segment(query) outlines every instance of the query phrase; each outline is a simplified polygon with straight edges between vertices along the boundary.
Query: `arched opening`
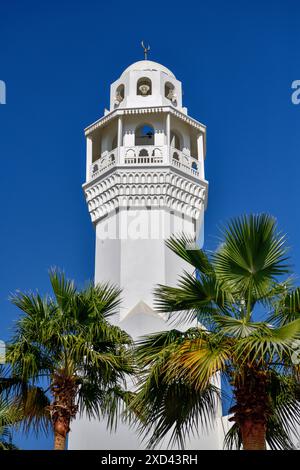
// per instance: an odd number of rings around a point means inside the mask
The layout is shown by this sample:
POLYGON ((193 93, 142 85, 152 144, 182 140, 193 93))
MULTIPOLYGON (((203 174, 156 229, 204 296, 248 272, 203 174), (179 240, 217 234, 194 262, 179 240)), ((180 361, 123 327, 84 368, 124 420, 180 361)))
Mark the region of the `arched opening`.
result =
POLYGON ((182 140, 180 136, 177 132, 173 131, 171 131, 170 139, 170 143, 171 147, 181 151, 182 149, 182 140))
POLYGON ((123 101, 125 94, 125 88, 123 84, 121 84, 117 87, 115 97, 115 101, 117 105, 121 103, 123 101))
POLYGON ((110 151, 115 149, 117 146, 117 133, 112 140, 111 147, 110 151))
POLYGON ((152 93, 152 83, 150 79, 146 77, 141 77, 137 82, 137 95, 146 96, 151 95, 152 93))
POLYGON ((149 163, 149 154, 147 150, 147 149, 143 148, 145 149, 141 149, 139 153, 139 157, 143 157, 142 158, 138 158, 138 163, 149 163))
POLYGON ((143 145, 154 145, 154 130, 152 126, 145 124, 138 127, 135 132, 135 144, 136 146, 143 145))
POLYGON ((197 162, 193 162, 191 168, 195 171, 199 170, 198 169, 198 167, 196 163, 197 162))
POLYGON ((176 99, 175 88, 173 84, 169 82, 166 82, 165 85, 165 97, 171 101, 174 105, 176 103, 176 99))
POLYGON ((179 156, 177 152, 174 152, 173 155, 173 159, 177 161, 179 161, 179 156))
POLYGON ((198 158, 198 154, 197 143, 195 140, 196 139, 191 139, 191 154, 194 158, 198 158))

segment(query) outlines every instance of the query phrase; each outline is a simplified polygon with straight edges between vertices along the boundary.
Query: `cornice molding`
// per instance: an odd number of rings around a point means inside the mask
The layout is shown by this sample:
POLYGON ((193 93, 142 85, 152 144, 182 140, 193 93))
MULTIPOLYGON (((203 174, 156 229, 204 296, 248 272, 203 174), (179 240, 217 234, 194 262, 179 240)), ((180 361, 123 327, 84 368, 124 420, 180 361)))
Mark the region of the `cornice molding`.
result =
POLYGON ((87 127, 86 127, 84 131, 86 136, 90 135, 96 129, 103 126, 114 119, 119 116, 126 115, 152 114, 155 113, 170 113, 174 116, 192 126, 197 129, 205 135, 206 131, 206 126, 201 123, 193 118, 181 112, 175 108, 171 106, 160 106, 156 107, 130 108, 117 109, 112 111, 108 114, 102 117, 87 127))

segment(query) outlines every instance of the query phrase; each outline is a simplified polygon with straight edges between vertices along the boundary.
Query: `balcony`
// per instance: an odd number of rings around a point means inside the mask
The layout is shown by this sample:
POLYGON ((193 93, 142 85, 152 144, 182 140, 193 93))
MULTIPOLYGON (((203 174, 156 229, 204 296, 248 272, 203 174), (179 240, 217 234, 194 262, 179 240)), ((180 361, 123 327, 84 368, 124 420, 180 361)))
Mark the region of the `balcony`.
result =
POLYGON ((155 165, 168 164, 167 157, 167 146, 162 146, 146 145, 144 146, 122 147, 120 162, 121 164, 130 165, 140 165, 138 164, 155 165))
POLYGON ((144 146, 120 147, 119 152, 117 148, 116 148, 109 152, 104 152, 100 158, 93 162, 91 169, 91 179, 97 178, 100 175, 107 172, 111 168, 117 165, 120 166, 145 166, 149 167, 166 166, 171 165, 176 168, 185 173, 196 177, 200 176, 200 162, 195 158, 186 154, 183 152, 172 147, 149 145, 144 146))
POLYGON ((104 152, 101 157, 94 161, 91 167, 91 179, 93 179, 104 173, 110 169, 112 167, 116 165, 118 150, 116 147, 115 149, 110 152, 104 152))
POLYGON ((193 176, 198 177, 199 177, 200 173, 199 169, 200 165, 199 161, 194 157, 187 155, 181 151, 178 150, 174 148, 170 147, 170 156, 171 164, 175 167, 179 168, 182 171, 193 176))

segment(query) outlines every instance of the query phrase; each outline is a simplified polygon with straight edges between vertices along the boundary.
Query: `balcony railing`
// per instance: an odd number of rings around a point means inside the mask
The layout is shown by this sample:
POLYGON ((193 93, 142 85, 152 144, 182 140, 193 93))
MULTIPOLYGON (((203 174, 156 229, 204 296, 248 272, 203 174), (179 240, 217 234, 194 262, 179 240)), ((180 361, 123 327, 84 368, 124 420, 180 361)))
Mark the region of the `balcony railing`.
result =
POLYGON ((91 178, 93 179, 105 172, 110 168, 115 165, 116 165, 117 157, 117 153, 118 149, 116 148, 111 151, 112 152, 107 152, 103 153, 101 157, 94 161, 91 168, 91 178))
POLYGON ((123 152, 121 153, 121 157, 120 161, 125 164, 153 164, 155 165, 160 164, 167 163, 166 158, 166 147, 147 145, 142 146, 123 147, 123 152))
POLYGON ((141 165, 153 166, 168 165, 170 164, 188 174, 199 177, 200 173, 199 168, 199 163, 197 159, 188 155, 181 151, 172 147, 162 146, 143 146, 121 147, 119 154, 117 148, 109 152, 104 152, 100 158, 93 162, 91 170, 91 178, 93 179, 97 177, 101 174, 107 171, 116 164, 124 166, 141 165))

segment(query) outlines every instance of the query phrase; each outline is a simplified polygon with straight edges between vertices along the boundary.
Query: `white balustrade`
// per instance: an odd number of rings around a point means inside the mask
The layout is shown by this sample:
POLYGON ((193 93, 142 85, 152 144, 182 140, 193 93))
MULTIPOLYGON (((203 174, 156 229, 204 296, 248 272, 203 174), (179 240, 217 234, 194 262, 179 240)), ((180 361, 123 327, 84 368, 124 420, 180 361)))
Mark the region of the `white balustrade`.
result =
POLYGON ((153 164, 155 165, 160 164, 167 163, 167 153, 166 151, 167 147, 156 146, 150 145, 146 145, 142 146, 124 147, 123 150, 123 157, 120 161, 124 160, 124 164, 130 164, 128 165, 137 164, 153 164))
POLYGON ((91 169, 91 178, 94 179, 117 164, 124 166, 139 165, 146 165, 153 166, 170 164, 188 174, 199 177, 199 161, 195 158, 173 147, 159 146, 148 145, 144 146, 120 147, 120 155, 117 148, 109 152, 104 152, 100 158, 93 162, 91 169))
POLYGON ((105 172, 110 168, 115 165, 116 165, 118 155, 117 152, 117 148, 109 152, 107 152, 103 153, 101 157, 94 161, 91 168, 91 178, 93 179, 105 172))
POLYGON ((170 146, 170 151, 171 161, 173 165, 174 166, 189 174, 191 174, 194 176, 199 177, 199 161, 195 158, 186 154, 183 152, 175 148, 171 147, 170 146))

